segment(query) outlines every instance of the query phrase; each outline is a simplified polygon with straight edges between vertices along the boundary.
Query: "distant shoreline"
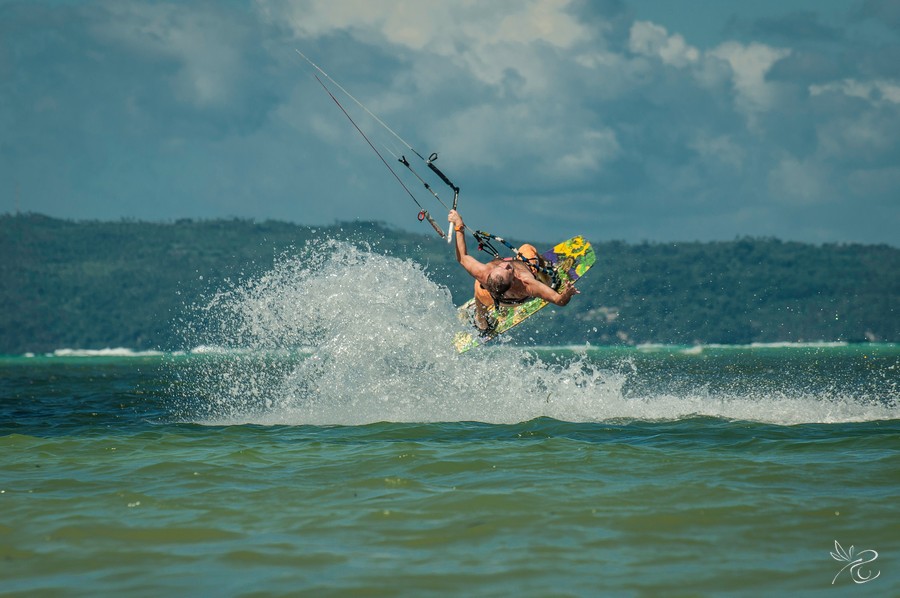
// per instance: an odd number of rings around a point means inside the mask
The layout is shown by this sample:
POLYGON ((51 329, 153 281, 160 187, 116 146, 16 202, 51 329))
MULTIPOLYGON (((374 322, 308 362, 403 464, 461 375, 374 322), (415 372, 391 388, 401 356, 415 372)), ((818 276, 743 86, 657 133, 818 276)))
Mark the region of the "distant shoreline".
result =
MULTIPOLYGON (((450 290, 455 305, 463 302, 471 292, 471 280, 455 261, 450 247, 434 234, 414 234, 374 222, 347 222, 313 227, 273 221, 182 219, 172 223, 69 221, 36 214, 0 215, 0 281, 0 354, 48 353, 63 347, 129 347, 136 351, 189 349, 197 340, 185 336, 185 328, 208 298, 218 291, 262 275, 279 260, 312 259, 330 238, 420 264, 430 279, 450 290)), ((625 345, 750 345, 756 343, 835 342, 900 342, 900 317, 895 310, 900 303, 900 249, 886 245, 816 244, 745 238, 732 241, 633 244, 592 239, 599 259, 596 267, 579 285, 582 292, 566 309, 555 308, 515 335, 514 342, 536 346, 625 345)), ((552 243, 529 240, 542 246, 552 243)))

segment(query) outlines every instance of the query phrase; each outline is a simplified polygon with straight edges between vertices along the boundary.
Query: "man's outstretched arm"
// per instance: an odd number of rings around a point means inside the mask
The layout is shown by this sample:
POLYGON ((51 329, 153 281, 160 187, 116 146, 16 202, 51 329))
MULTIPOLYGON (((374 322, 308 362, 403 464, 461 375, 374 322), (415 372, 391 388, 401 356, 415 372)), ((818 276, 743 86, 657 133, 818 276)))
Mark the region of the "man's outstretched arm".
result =
POLYGON ((455 240, 456 256, 457 261, 461 264, 468 273, 481 282, 485 282, 486 277, 490 270, 489 266, 480 262, 476 259, 468 254, 466 245, 465 234, 465 226, 461 217, 456 210, 451 210, 448 216, 448 221, 453 224, 455 240))

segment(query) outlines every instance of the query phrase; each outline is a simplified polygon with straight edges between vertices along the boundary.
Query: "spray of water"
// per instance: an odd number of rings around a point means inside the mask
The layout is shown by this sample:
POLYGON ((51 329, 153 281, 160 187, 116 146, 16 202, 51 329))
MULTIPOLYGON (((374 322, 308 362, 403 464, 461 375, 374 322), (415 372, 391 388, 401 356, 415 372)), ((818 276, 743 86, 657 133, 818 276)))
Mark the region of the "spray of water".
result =
POLYGON ((362 424, 381 421, 414 422, 457 421, 515 423, 543 416, 569 421, 676 419, 700 415, 781 423, 860 420, 880 417, 878 407, 838 401, 824 407, 819 396, 751 397, 712 393, 629 395, 624 388, 632 373, 626 359, 617 367, 602 370, 582 353, 569 352, 564 360, 544 361, 532 351, 500 346, 458 355, 449 342, 461 328, 449 291, 429 279, 424 268, 417 263, 383 256, 342 241, 317 241, 292 256, 283 256, 266 275, 232 284, 201 305, 186 336, 206 354, 194 357, 182 369, 179 394, 186 399, 187 418, 208 423, 306 424, 362 424))

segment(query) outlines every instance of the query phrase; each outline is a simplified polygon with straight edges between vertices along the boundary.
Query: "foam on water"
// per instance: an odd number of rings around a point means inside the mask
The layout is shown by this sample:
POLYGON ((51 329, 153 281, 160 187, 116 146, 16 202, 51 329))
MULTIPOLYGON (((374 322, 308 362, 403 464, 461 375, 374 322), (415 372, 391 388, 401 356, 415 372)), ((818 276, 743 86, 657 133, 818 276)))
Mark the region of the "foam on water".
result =
POLYGON ((583 353, 573 352, 563 361, 546 362, 529 350, 500 346, 458 354, 449 342, 461 326, 448 289, 430 280, 424 268, 414 262, 385 257, 340 241, 321 241, 304 248, 298 256, 281 258, 270 272, 224 289, 198 310, 197 324, 188 330, 188 341, 201 346, 207 359, 192 361, 180 383, 179 395, 189 398, 189 418, 207 423, 310 424, 362 424, 381 421, 414 422, 459 421, 514 423, 544 416, 566 421, 659 420, 707 416, 785 424, 898 418, 897 405, 785 391, 781 396, 710 393, 630 395, 623 390, 631 374, 626 362, 612 370, 601 370, 583 353))
MULTIPOLYGON (((117 357, 121 358, 136 357, 140 357, 163 356, 164 352, 153 350, 145 350, 139 351, 127 348, 119 347, 117 348, 91 349, 75 349, 67 348, 59 349, 45 355, 55 357, 117 357)), ((34 356, 33 353, 27 355, 34 356)))

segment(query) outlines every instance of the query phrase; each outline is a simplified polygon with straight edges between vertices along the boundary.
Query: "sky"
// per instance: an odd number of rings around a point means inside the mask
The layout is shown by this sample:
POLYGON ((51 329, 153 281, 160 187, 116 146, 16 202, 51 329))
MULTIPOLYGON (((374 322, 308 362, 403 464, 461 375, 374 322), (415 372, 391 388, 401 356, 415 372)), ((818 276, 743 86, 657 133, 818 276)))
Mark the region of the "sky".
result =
MULTIPOLYGON (((276 219, 317 226, 343 221, 374 220, 410 231, 434 234, 417 219, 418 207, 323 89, 296 50, 306 54, 399 136, 395 137, 326 79, 322 78, 421 204, 443 225, 447 211, 394 156, 415 156, 400 140, 426 157, 438 152, 437 164, 461 189, 458 208, 468 225, 507 237, 552 242, 581 233, 590 239, 663 242, 768 237, 815 243, 850 242, 900 244, 900 0, 491 0, 286 0, 165 2, 145 0, 0 0, 0 213, 33 212, 73 219, 162 221, 223 218, 276 219)), ((410 165, 448 205, 454 194, 416 157, 410 165)))

